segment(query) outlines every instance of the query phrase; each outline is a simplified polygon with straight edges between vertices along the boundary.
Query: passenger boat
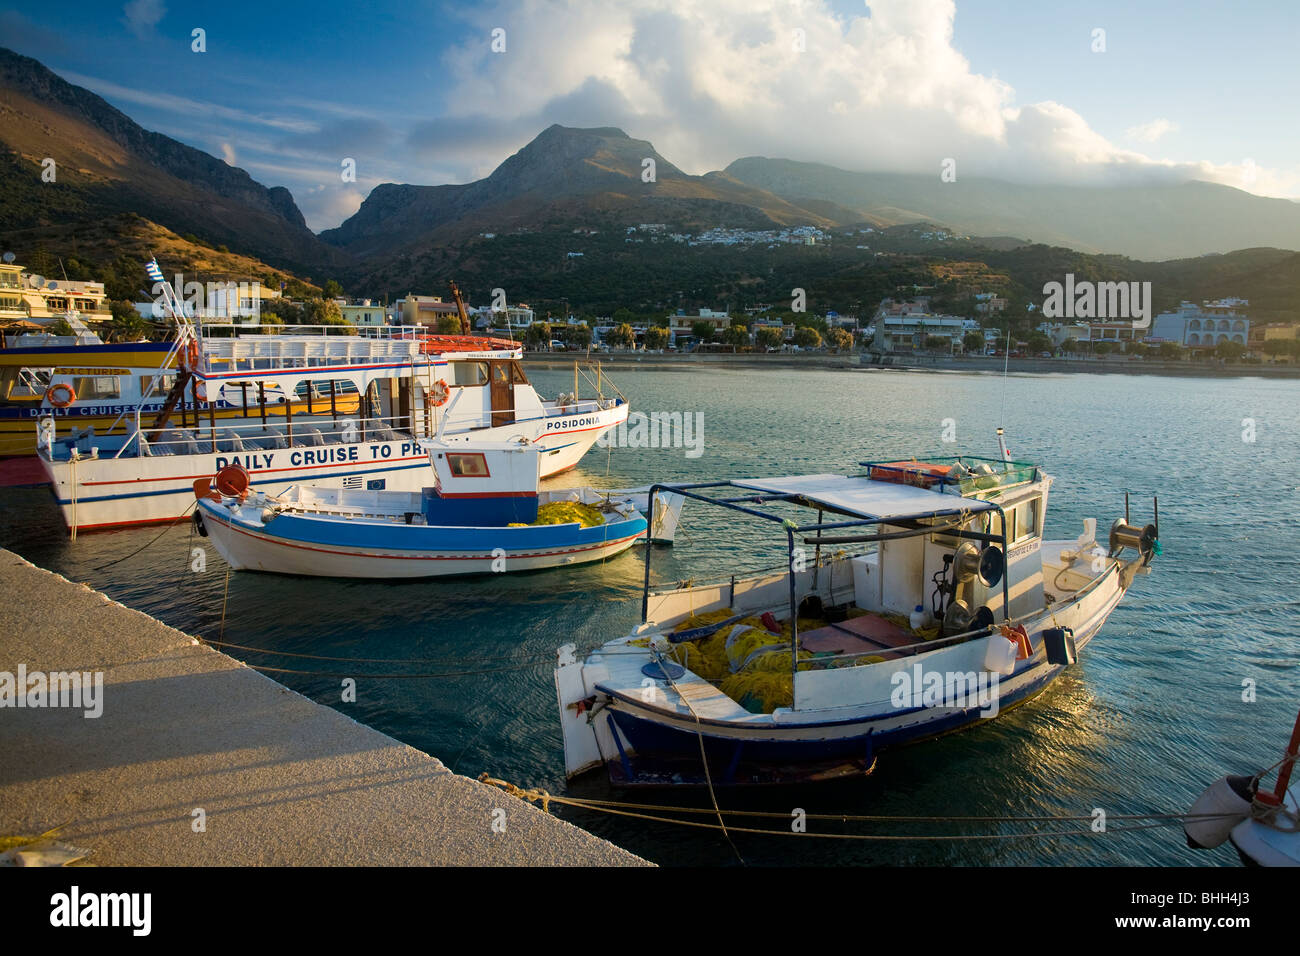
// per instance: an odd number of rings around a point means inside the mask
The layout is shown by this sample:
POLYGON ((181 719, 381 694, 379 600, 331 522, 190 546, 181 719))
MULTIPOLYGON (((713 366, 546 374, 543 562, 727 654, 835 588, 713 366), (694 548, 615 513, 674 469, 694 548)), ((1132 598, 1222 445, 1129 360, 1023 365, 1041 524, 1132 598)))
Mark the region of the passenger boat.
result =
MULTIPOLYGON (((22 335, 0 349, 0 458, 36 454, 39 420, 51 419, 56 440, 93 428, 98 435, 127 435, 136 411, 150 418, 160 413, 177 376, 176 357, 171 342, 105 343, 91 332, 76 336, 22 335)), ((268 416, 328 414, 330 407, 326 393, 303 384, 287 404, 277 394, 267 407, 268 416)), ((212 416, 222 423, 248 415, 235 394, 235 402, 220 396, 213 401, 212 416)), ((353 391, 337 396, 336 406, 342 414, 356 414, 360 397, 353 391)), ((200 408, 208 415, 207 407, 191 398, 177 402, 174 412, 197 417, 200 408)))
POLYGON ((366 334, 341 334, 338 327, 295 326, 292 333, 268 335, 251 326, 193 326, 180 309, 173 309, 178 335, 157 365, 159 372, 142 402, 106 435, 91 429, 60 439, 54 418, 42 416, 37 427, 37 453, 71 533, 177 520, 193 505, 192 482, 237 461, 249 471, 253 484, 276 494, 295 484, 338 489, 421 491, 428 465, 419 441, 441 431, 448 442, 526 440, 538 445, 541 478, 572 469, 604 432, 628 420, 628 402, 596 367, 594 376, 575 365, 573 392, 545 401, 526 378, 518 343, 480 337, 428 335, 424 329, 389 327, 365 330, 366 334), (595 395, 578 399, 580 374, 585 375, 595 395), (236 409, 226 420, 216 417, 219 408, 236 409), (174 380, 162 372, 176 367, 174 380))
POLYGON ((1288 746, 1277 764, 1251 776, 1226 776, 1212 784, 1198 799, 1189 811, 1183 828, 1188 846, 1194 849, 1213 849, 1230 840, 1244 865, 1300 867, 1300 784, 1291 785, 1290 781, 1300 750, 1300 714, 1298 714, 1288 746), (1261 789, 1261 781, 1275 769, 1279 774, 1272 791, 1261 789))
POLYGON ((606 560, 628 550, 638 539, 671 544, 682 500, 679 496, 658 496, 651 523, 639 509, 636 493, 579 488, 539 491, 539 447, 531 441, 454 443, 433 439, 419 442, 432 468, 433 485, 418 492, 380 491, 294 487, 275 495, 250 490, 249 474, 241 465, 228 465, 213 479, 194 482, 197 501, 196 525, 233 569, 328 577, 396 579, 536 570, 606 560))
POLYGON ((651 554, 647 551, 641 625, 580 658, 573 643, 560 647, 555 674, 568 777, 604 766, 615 786, 704 784, 731 786, 823 781, 867 774, 883 748, 972 726, 1038 694, 1075 661, 1158 551, 1157 524, 1135 527, 1117 518, 1105 545, 1096 543, 1092 518, 1076 540, 1044 541, 1041 536, 1051 480, 1036 464, 1012 460, 1001 458, 932 457, 902 462, 864 462, 864 473, 805 475, 651 487, 765 521, 777 531, 788 561, 780 570, 710 583, 651 590, 651 554))

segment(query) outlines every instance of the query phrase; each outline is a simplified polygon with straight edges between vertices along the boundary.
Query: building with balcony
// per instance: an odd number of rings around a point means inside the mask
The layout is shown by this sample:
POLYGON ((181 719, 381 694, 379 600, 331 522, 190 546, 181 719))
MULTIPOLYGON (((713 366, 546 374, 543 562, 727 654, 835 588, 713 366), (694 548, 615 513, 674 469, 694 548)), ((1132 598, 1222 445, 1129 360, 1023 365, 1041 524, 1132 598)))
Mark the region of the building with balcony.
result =
POLYGON ((1207 300, 1200 304, 1184 301, 1176 311, 1158 314, 1153 321, 1148 342, 1156 343, 1168 341, 1176 342, 1188 348, 1212 348, 1226 341, 1247 346, 1250 338, 1250 322, 1243 309, 1249 305, 1248 299, 1226 298, 1212 302, 1207 300))

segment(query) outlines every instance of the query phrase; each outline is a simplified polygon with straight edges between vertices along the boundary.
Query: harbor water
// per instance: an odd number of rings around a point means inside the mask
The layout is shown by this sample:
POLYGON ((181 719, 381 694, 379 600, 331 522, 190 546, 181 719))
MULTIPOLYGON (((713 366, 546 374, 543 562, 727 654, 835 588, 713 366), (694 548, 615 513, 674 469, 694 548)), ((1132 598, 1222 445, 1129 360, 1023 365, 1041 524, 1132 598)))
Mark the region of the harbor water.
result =
MULTIPOLYGON (((1004 420, 1013 457, 1038 462, 1054 477, 1045 532, 1048 538, 1072 538, 1095 516, 1101 541, 1129 491, 1134 522, 1146 523, 1158 494, 1162 551, 1150 576, 1141 577, 1082 658, 1039 698, 972 730, 882 754, 871 778, 823 788, 718 794, 722 806, 780 813, 785 819, 746 822, 788 831, 791 813, 1007 817, 1182 812, 1215 777, 1267 767, 1279 757, 1300 701, 1300 381, 1245 378, 1180 378, 1133 375, 1020 375, 724 368, 650 370, 622 360, 607 368, 636 411, 665 413, 688 429, 629 428, 618 447, 597 447, 559 483, 619 487, 665 481, 855 470, 857 462, 932 453, 996 454, 994 428, 1004 420)), ((457 772, 590 797, 612 796, 599 775, 566 788, 552 674, 555 647, 572 641, 584 650, 625 632, 640 619, 642 548, 601 564, 527 574, 391 583, 234 574, 189 523, 68 538, 46 489, 0 488, 0 545, 189 633, 235 645, 223 648, 292 688, 439 758, 457 772), (356 702, 343 700, 347 678, 356 682, 356 702)), ((1178 825, 1124 832, 1125 820, 1093 833, 1087 823, 1041 825, 1039 831, 1082 830, 1082 835, 1030 836, 1011 822, 844 825, 809 821, 809 831, 879 835, 964 834, 963 840, 824 840, 796 835, 723 837, 719 833, 559 807, 564 818, 660 864, 909 864, 1186 865, 1237 862, 1229 846, 1207 854, 1186 850, 1178 825)), ((675 547, 652 553, 654 581, 703 580, 782 563, 786 538, 766 523, 688 503, 675 547)), ((539 370, 529 374, 544 396, 571 389, 571 373, 539 370)), ((674 792, 624 799, 708 806, 707 794, 674 792)))

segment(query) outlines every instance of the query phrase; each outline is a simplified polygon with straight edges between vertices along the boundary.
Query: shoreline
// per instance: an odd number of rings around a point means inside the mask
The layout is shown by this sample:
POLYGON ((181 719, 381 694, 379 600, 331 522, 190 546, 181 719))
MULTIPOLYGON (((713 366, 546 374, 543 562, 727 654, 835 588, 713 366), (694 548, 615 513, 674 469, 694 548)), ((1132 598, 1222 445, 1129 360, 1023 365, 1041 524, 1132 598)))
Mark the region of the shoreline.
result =
MULTIPOLYGON (((962 373, 1002 373, 1004 359, 991 357, 949 359, 895 355, 891 364, 875 364, 861 360, 870 353, 833 354, 817 353, 808 355, 744 353, 668 354, 625 351, 587 354, 588 352, 526 352, 523 359, 526 366, 539 369, 570 369, 574 361, 596 362, 613 369, 635 368, 682 371, 702 367, 717 367, 962 373)), ((1007 374, 1115 374, 1168 376, 1175 377, 1300 379, 1300 365, 1275 364, 1245 365, 1118 359, 1058 359, 1022 358, 1007 362, 1007 374)))

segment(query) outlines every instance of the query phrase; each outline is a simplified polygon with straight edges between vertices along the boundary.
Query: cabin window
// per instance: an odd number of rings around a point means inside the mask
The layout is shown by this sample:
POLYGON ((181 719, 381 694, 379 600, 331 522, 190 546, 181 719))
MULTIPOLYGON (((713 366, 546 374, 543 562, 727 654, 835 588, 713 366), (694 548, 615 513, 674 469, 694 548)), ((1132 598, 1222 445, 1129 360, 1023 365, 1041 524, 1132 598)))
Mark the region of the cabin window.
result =
POLYGON ((89 376, 75 378, 73 387, 79 400, 91 400, 114 399, 122 397, 118 379, 114 376, 89 376))
POLYGON ((481 386, 487 384, 489 379, 487 362, 454 362, 450 364, 451 372, 449 385, 463 387, 481 386))
POLYGON ((485 455, 481 453, 447 453, 447 459, 449 468, 452 475, 458 477, 490 477, 485 455))
POLYGON ((505 385, 509 385, 511 377, 509 368, 503 363, 493 364, 492 370, 494 384, 505 385))
POLYGON ((529 384, 528 380, 520 363, 516 362, 511 362, 512 374, 512 380, 515 385, 525 385, 529 384))
MULTIPOLYGON (((160 377, 154 394, 165 394, 169 392, 174 385, 176 376, 173 374, 167 374, 160 377)), ((140 394, 146 397, 150 392, 150 388, 154 381, 154 377, 150 375, 140 376, 140 394)))
POLYGON ((1016 533, 1012 539, 1016 541, 1034 536, 1038 533, 1038 501, 1035 499, 1016 506, 1014 528, 1016 533))

